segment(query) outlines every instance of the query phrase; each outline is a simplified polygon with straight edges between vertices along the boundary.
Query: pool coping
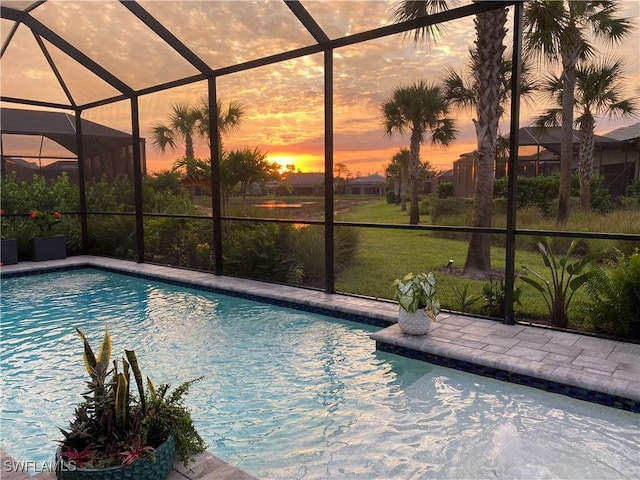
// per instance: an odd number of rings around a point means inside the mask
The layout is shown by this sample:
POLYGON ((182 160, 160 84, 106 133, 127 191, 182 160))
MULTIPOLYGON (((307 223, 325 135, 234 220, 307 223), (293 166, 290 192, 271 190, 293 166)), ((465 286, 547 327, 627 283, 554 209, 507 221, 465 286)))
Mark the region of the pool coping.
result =
POLYGON ((511 325, 457 313, 442 312, 427 335, 413 336, 402 334, 397 325, 397 305, 392 301, 359 297, 342 294, 329 294, 322 291, 269 283, 177 268, 95 256, 75 256, 62 260, 39 262, 22 262, 0 268, 0 276, 22 275, 50 270, 87 267, 107 269, 117 272, 156 279, 191 287, 264 302, 377 326, 382 329, 369 335, 375 341, 377 349, 477 374, 553 392, 612 407, 640 413, 640 344, 611 340, 575 333, 519 324, 511 325))

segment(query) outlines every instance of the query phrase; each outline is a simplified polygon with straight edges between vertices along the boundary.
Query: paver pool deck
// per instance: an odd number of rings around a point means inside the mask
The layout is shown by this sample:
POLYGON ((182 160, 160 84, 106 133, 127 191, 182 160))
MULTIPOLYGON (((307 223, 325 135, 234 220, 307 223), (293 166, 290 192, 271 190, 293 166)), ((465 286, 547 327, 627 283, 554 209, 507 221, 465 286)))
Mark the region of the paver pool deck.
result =
MULTIPOLYGON (((284 303, 297 303, 309 309, 330 310, 345 318, 363 316, 379 321, 381 325, 390 325, 370 335, 380 349, 442 364, 471 365, 481 374, 489 371, 491 376, 520 383, 523 378, 528 379, 525 384, 547 389, 548 384, 562 385, 569 394, 586 391, 595 398, 608 397, 620 399, 628 409, 640 405, 640 345, 594 337, 586 335, 519 324, 511 325, 466 315, 444 312, 439 315, 437 322, 432 322, 429 334, 417 337, 403 334, 395 323, 397 316, 397 306, 395 302, 323 292, 168 267, 93 256, 77 256, 62 260, 39 262, 24 262, 1 267, 0 275, 16 272, 27 272, 75 266, 106 268, 125 273, 149 276, 171 281, 284 303)), ((255 478, 206 453, 188 471, 176 464, 168 480, 195 479, 221 479, 246 480, 255 478)), ((3 470, 1 479, 16 480, 26 478, 48 479, 55 478, 46 472, 35 476, 12 476, 3 470)))

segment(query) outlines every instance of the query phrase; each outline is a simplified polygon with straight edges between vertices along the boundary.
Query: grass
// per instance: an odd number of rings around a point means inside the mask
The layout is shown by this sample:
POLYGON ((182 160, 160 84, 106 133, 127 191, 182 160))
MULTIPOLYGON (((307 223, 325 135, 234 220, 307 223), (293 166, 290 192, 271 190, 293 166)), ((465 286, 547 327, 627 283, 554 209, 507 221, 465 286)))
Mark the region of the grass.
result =
MULTIPOLYGON (((459 292, 467 290, 467 294, 481 295, 482 287, 490 282, 486 280, 471 280, 460 276, 467 254, 468 244, 466 240, 440 238, 431 232, 377 228, 360 228, 361 244, 352 266, 336 277, 336 291, 384 299, 393 299, 392 281, 408 272, 434 271, 438 279, 438 296, 446 309, 461 311, 463 303, 459 292), (453 268, 450 272, 446 266, 453 259, 453 268)), ((383 197, 371 197, 335 196, 336 221, 388 224, 408 224, 408 212, 401 212, 400 206, 388 204, 383 197)), ((590 212, 573 212, 564 229, 574 231, 597 231, 631 233, 640 233, 640 211, 613 211, 606 215, 590 212)), ((261 208, 256 206, 274 197, 247 197, 247 212, 249 216, 261 218, 268 217, 303 220, 322 220, 324 201, 322 197, 301 196, 297 197, 276 197, 277 201, 303 204, 298 208, 261 208)), ((521 288, 520 305, 514 306, 517 318, 543 320, 549 315, 541 295, 530 286, 516 279, 516 287, 521 288)), ((532 238, 519 237, 516 255, 516 275, 523 275, 522 264, 546 276, 550 274, 536 248, 532 248, 532 238)), ((558 230, 553 219, 546 219, 536 210, 526 209, 518 212, 518 227, 539 230, 558 230)), ((491 250, 492 268, 497 272, 504 272, 505 249, 495 245, 491 250)), ((589 240, 589 248, 598 249, 622 246, 619 241, 589 240)), ((231 215, 240 215, 241 199, 234 196, 231 200, 231 215)), ((571 303, 574 307, 587 301, 585 292, 579 289, 571 303)), ((466 310, 478 314, 485 302, 482 298, 466 310)), ((197 198, 195 202, 204 209, 210 206, 210 198, 197 198)), ((494 227, 504 227, 504 216, 494 216, 494 227)), ((578 309, 572 307, 571 318, 576 325, 580 320, 578 309)), ((421 215, 421 224, 431 224, 430 215, 421 215)), ((623 245, 626 251, 633 246, 623 245)))
MULTIPOLYGON (((467 283, 469 293, 481 294, 482 287, 489 281, 467 279, 461 276, 461 270, 467 255, 467 243, 461 241, 441 239, 424 232, 368 228, 361 230, 361 244, 353 266, 339 275, 335 282, 338 291, 358 294, 378 298, 391 299, 393 295, 392 282, 408 272, 435 271, 438 281, 438 295, 444 308, 461 311, 461 302, 455 288, 462 289, 467 283), (453 260, 453 269, 449 273, 447 266, 449 260, 453 260)), ((517 308, 518 314, 540 318, 546 316, 546 309, 538 293, 531 288, 522 285, 523 292, 520 299, 522 306, 517 308)), ((519 252, 517 257, 518 265, 525 264, 544 273, 544 264, 536 252, 519 252)), ((492 247, 492 268, 497 271, 504 271, 505 248, 492 247)), ((477 314, 484 301, 476 302, 471 311, 477 314)))

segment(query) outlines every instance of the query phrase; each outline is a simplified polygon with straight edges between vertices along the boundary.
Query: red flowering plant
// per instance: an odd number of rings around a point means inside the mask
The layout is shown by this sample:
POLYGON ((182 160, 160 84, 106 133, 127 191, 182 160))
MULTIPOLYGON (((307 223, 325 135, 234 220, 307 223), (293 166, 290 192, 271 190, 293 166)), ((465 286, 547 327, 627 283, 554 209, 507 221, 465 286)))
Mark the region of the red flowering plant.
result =
POLYGON ((39 211, 32 208, 29 213, 30 217, 34 222, 37 228, 37 232, 36 236, 45 237, 51 236, 52 227, 56 224, 60 222, 62 214, 57 211, 49 211, 43 210, 39 211))

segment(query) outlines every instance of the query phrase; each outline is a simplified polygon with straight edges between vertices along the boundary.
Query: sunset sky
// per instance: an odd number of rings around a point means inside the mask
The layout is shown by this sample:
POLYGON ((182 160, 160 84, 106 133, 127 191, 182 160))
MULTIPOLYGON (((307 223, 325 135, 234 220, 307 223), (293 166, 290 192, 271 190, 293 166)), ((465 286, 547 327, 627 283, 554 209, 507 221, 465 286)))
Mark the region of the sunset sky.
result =
MULTIPOLYGON (((394 88, 420 80, 439 83, 448 67, 463 73, 474 38, 472 17, 449 23, 440 41, 429 46, 417 45, 399 35, 334 50, 334 163, 343 162, 354 176, 383 172, 395 152, 408 145, 408 137, 384 135, 379 105, 392 95, 394 88)), ((240 128, 223 137, 225 148, 260 147, 270 160, 305 171, 324 170, 323 54, 317 54, 269 66, 219 77, 217 83, 218 95, 223 101, 238 100, 245 106, 246 116, 240 128)), ((282 2, 140 1, 141 5, 214 69, 313 44, 313 40, 282 2)), ((32 15, 132 87, 141 88, 196 74, 195 69, 162 42, 119 3, 110 1, 80 2, 50 1, 34 10, 32 15), (99 8, 87 9, 88 2, 99 8)), ((28 29, 20 27, 2 58, 2 95, 67 103, 65 96, 28 29)), ((391 24, 394 1, 306 1, 302 3, 332 39, 391 24)), ((147 167, 149 172, 169 169, 176 158, 184 154, 183 146, 161 154, 150 147, 150 127, 157 122, 166 122, 173 102, 196 102, 206 94, 206 84, 202 82, 140 97, 141 135, 147 139, 147 167)), ((45 41, 71 92, 80 104, 115 95, 116 91, 45 41)), ((624 57, 627 86, 626 97, 640 98, 640 1, 622 1, 621 15, 633 19, 634 32, 615 53, 624 57)), ((438 169, 448 169, 456 158, 476 148, 471 112, 456 112, 458 139, 447 149, 430 147, 430 137, 422 147, 422 157, 438 169)), ((128 101, 85 111, 83 117, 127 132, 131 131, 128 101)), ((597 119, 597 134, 639 122, 639 117, 615 121, 597 119)), ((537 98, 522 103, 521 126, 527 125, 543 103, 537 98)), ((195 155, 208 158, 208 148, 199 141, 195 155)), ((13 22, 2 20, 2 37, 4 42, 13 22)), ((507 42, 511 41, 512 21, 510 16, 507 42)), ((503 133, 508 133, 508 118, 503 119, 503 133)), ((599 45, 601 51, 611 53, 612 49, 599 45)))

